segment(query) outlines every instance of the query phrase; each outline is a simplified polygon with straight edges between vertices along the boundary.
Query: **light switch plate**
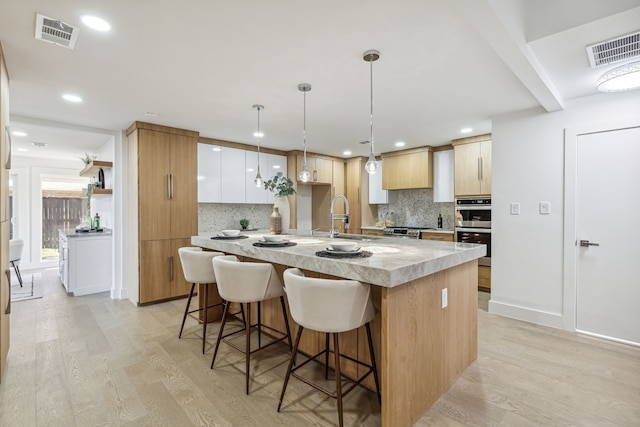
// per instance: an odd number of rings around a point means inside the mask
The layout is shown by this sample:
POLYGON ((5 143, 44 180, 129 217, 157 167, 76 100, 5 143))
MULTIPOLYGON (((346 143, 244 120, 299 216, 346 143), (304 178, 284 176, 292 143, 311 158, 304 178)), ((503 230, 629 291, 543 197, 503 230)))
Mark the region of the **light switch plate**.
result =
POLYGON ((550 214, 550 202, 540 202, 539 209, 541 215, 546 215, 550 214))
POLYGON ((510 204, 510 214, 513 215, 519 215, 520 213, 520 204, 514 202, 510 204))
POLYGON ((448 305, 448 289, 446 288, 445 287, 442 291, 441 304, 442 308, 446 308, 448 305))

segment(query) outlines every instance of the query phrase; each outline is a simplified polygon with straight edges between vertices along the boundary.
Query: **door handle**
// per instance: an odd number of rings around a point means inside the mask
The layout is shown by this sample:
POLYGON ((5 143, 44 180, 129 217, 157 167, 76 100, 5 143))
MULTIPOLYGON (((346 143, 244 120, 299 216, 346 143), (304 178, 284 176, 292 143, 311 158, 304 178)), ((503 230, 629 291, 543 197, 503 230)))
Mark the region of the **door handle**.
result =
POLYGON ((581 247, 598 246, 600 246, 599 243, 592 243, 588 241, 590 240, 580 240, 579 243, 581 247))

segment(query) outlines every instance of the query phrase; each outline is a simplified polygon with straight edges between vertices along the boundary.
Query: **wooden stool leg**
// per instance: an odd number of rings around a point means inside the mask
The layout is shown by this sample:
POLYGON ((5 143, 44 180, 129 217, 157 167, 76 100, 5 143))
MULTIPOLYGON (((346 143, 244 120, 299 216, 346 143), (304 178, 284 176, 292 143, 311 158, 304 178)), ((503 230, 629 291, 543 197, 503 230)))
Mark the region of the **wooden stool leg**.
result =
POLYGON ((296 338, 295 339, 291 356, 288 366, 282 390, 277 409, 279 413, 281 408, 282 403, 288 383, 291 373, 294 362, 297 352, 303 329, 305 329, 301 326, 299 326, 296 338))
POLYGON ((340 359, 338 338, 339 334, 337 333, 333 333, 334 339, 334 347, 335 365, 336 387, 336 394, 338 410, 339 422, 339 426, 343 427, 343 416, 342 393, 341 382, 340 363, 340 359))
POLYGON ((329 333, 325 333, 325 380, 328 380, 329 364, 330 345, 329 342, 330 338, 330 334, 329 333))
POLYGON ((214 364, 216 358, 220 343, 222 338, 227 316, 230 304, 227 300, 224 304, 224 306, 221 323, 219 332, 215 347, 213 356, 211 364, 211 369, 213 368, 214 364))
POLYGON ((373 372, 377 395, 379 403, 381 405, 381 397, 377 367, 375 359, 374 349, 373 344, 371 331, 370 326, 370 322, 366 324, 366 329, 368 340, 369 349, 373 372))
POLYGON ((246 336, 246 346, 245 350, 246 362, 246 394, 249 395, 249 387, 250 365, 250 339, 251 317, 251 303, 246 303, 247 308, 246 311, 247 320, 245 324, 246 336))
MULTIPOLYGON (((280 300, 283 314, 284 318, 286 331, 290 348, 290 351, 292 351, 292 337, 290 331, 290 327, 287 314, 286 309, 284 298, 282 295, 280 298, 280 300)), ((294 366, 295 364, 295 359, 294 361, 294 366)))
POLYGON ((206 334, 207 325, 208 319, 207 320, 208 306, 208 294, 209 284, 204 284, 204 308, 203 306, 204 313, 203 318, 204 322, 203 323, 203 335, 202 350, 202 354, 205 354, 206 334))
POLYGON ((190 305, 195 287, 195 283, 192 283, 192 285, 190 293, 188 299, 187 306, 186 306, 184 314, 180 331, 179 336, 180 339, 182 334, 185 323, 188 313, 190 306, 190 305))
POLYGON ((262 302, 258 301, 257 315, 258 317, 257 321, 258 339, 258 348, 261 348, 261 303, 262 302))

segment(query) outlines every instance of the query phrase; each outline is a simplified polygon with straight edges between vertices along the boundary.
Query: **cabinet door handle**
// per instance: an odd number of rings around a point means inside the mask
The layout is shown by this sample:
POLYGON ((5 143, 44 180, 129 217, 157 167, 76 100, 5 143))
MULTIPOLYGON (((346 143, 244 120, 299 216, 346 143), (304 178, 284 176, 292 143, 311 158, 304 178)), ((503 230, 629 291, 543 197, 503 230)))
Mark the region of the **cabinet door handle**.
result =
POLYGON ((318 178, 317 170, 314 170, 313 173, 313 181, 316 182, 317 182, 318 178))
POLYGON ((5 310, 5 314, 7 315, 11 314, 11 273, 9 269, 8 268, 5 272, 7 277, 8 291, 8 297, 7 306, 5 310))
POLYGON ((478 158, 480 159, 480 178, 482 181, 483 177, 483 157, 478 158))
POLYGON ((477 173, 478 180, 481 180, 481 159, 479 156, 477 159, 478 170, 477 173))
POLYGON ((173 174, 170 174, 170 199, 173 199, 174 197, 174 181, 173 174))
POLYGON ((171 198, 171 174, 168 174, 167 177, 167 196, 170 201, 171 198))

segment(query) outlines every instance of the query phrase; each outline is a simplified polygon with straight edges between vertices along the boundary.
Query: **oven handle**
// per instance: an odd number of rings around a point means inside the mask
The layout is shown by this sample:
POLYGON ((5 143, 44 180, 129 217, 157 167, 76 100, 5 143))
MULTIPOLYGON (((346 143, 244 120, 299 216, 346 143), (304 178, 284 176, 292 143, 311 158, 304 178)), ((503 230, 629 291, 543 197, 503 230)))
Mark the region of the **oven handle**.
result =
POLYGON ((491 229, 485 228, 455 228, 456 232, 465 232, 482 233, 486 233, 490 234, 492 231, 491 229))
POLYGON ((489 205, 466 205, 462 204, 460 205, 456 205, 456 210, 460 211, 473 210, 491 210, 491 206, 489 205))

